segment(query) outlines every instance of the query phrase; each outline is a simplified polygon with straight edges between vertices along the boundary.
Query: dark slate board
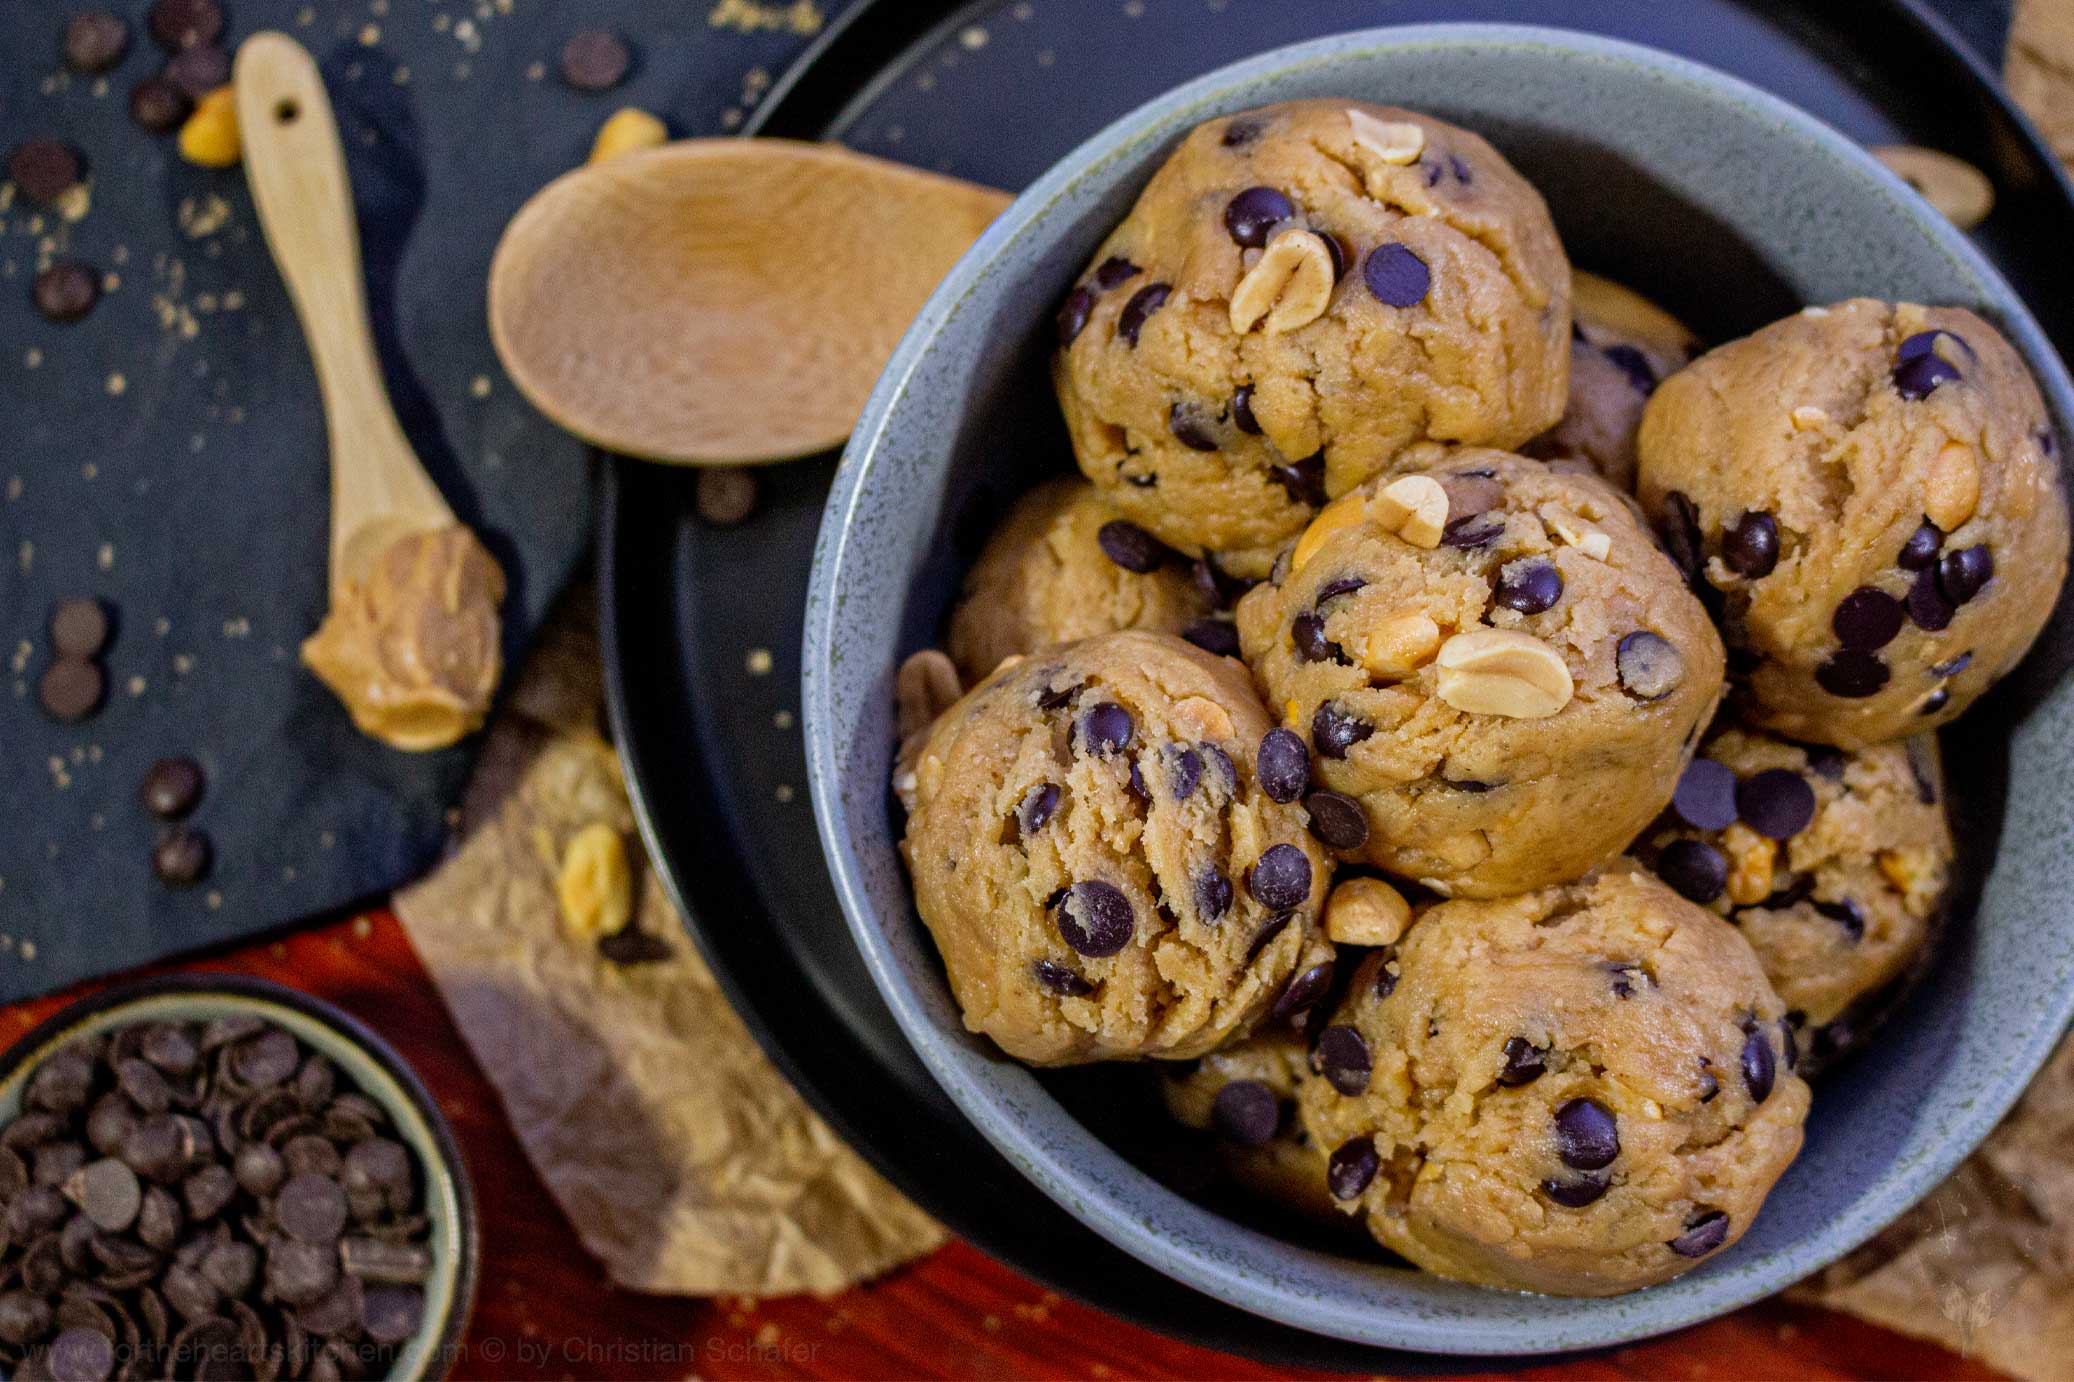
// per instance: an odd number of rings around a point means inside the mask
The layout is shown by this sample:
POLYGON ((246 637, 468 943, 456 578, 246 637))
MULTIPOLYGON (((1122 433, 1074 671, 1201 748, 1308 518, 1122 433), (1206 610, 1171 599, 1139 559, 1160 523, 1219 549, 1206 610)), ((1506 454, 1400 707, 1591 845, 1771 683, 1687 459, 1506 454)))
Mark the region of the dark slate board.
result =
MULTIPOLYGON (((239 173, 198 170, 127 118, 127 92, 164 61, 142 26, 147 0, 10 0, 0 12, 0 146, 48 134, 78 146, 91 166, 91 209, 74 224, 17 200, 0 214, 0 684, 0 1002, 336 910, 412 878, 438 857, 473 748, 408 756, 365 741, 296 657, 326 605, 327 454, 313 373, 239 173), (71 594, 96 594, 118 611, 105 709, 81 725, 55 725, 36 705, 51 604, 71 594), (201 760, 210 786, 195 821, 213 837, 217 863, 205 884, 176 894, 154 882, 149 859, 157 827, 137 803, 136 785, 153 759, 174 752, 201 760), (42 253, 84 257, 118 281, 84 323, 54 327, 33 313, 28 290, 42 253), (105 82, 68 77, 56 56, 61 23, 91 2, 133 20, 131 51, 105 82)), ((680 134, 721 134, 807 39, 786 25, 744 32, 750 14, 782 19, 783 6, 628 0, 229 0, 229 43, 266 27, 290 32, 317 55, 337 109, 358 206, 378 345, 405 430, 459 514, 479 531, 513 579, 506 610, 507 658, 518 657, 586 553, 590 532, 591 458, 525 405, 498 369, 484 323, 484 276, 499 231, 530 191, 583 159, 598 123, 623 103, 655 110, 680 134), (615 26, 635 40, 637 68, 617 91, 583 96, 558 81, 555 58, 572 31, 615 26)))

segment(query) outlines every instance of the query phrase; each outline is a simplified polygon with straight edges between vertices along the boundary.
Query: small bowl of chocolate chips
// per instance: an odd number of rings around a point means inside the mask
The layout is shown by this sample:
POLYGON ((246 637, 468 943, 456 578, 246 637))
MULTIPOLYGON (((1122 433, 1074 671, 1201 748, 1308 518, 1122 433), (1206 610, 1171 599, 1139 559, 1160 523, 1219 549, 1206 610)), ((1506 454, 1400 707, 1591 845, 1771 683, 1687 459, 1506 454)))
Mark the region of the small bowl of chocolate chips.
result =
POLYGON ((37 1027, 0 1056, 0 1373, 17 1378, 164 1378, 357 1379, 443 1377, 451 1368, 470 1310, 478 1260, 472 1191, 450 1128, 418 1078, 381 1039, 335 1007, 278 984, 232 975, 181 975, 146 980, 88 996, 37 1027))

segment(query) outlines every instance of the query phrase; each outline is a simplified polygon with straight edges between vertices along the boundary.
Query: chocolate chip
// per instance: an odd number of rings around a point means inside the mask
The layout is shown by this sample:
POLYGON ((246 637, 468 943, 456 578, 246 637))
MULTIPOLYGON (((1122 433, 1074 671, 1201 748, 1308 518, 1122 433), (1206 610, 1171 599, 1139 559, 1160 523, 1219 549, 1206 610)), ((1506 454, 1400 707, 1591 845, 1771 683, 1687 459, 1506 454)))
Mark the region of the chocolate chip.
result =
POLYGON ((1199 747, 1213 786, 1228 794, 1235 793, 1238 786, 1238 770, 1228 753, 1218 745, 1205 742, 1199 747))
POLYGON ((204 44, 190 47, 175 55, 166 65, 161 75, 192 100, 199 101, 210 92, 228 84, 231 79, 231 59, 224 50, 213 45, 204 44))
POLYGON ((1242 649, 1234 622, 1223 618, 1203 618, 1191 622, 1182 629, 1180 635, 1183 639, 1216 656, 1239 658, 1242 649))
POLYGON ((149 771, 140 787, 140 798, 146 810, 165 821, 179 820, 191 813, 199 803, 204 790, 204 778, 200 766, 191 758, 175 756, 158 759, 149 771))
POLYGON ((424 1320, 424 1296, 422 1291, 406 1287, 385 1286, 369 1288, 364 1293, 362 1325, 370 1338, 384 1345, 400 1344, 418 1332, 424 1320))
POLYGON ((340 1246, 341 1268, 349 1275, 367 1283, 396 1284, 415 1284, 425 1282, 432 1274, 433 1260, 430 1250, 421 1244, 391 1242, 369 1237, 353 1237, 343 1240, 340 1246))
POLYGON ((1763 1103, 1773 1090, 1775 1081, 1775 1057, 1769 1039, 1761 1028, 1747 1032, 1740 1059, 1743 1078, 1753 1101, 1763 1103))
POLYGON ((1851 899, 1839 901, 1813 900, 1810 904, 1817 913, 1843 927, 1849 937, 1854 943, 1862 939, 1865 927, 1862 909, 1851 899))
POLYGON ((1247 117, 1239 117, 1228 122, 1220 138, 1222 146, 1228 148, 1241 148, 1249 145, 1259 138, 1263 125, 1258 119, 1247 117))
POLYGON ((1560 598, 1564 587, 1563 577, 1552 563, 1539 557, 1509 562, 1502 570, 1494 595, 1496 604, 1526 615, 1538 614, 1554 606, 1560 598))
POLYGON ((1259 927, 1249 944, 1246 958, 1248 965, 1285 930, 1294 916, 1293 912, 1281 912, 1272 916, 1259 927))
POLYGON ((148 12, 147 23, 153 38, 170 54, 198 45, 214 43, 221 37, 224 27, 224 14, 217 0, 156 0, 148 12))
POLYGON ((1106 292, 1122 285, 1141 271, 1138 266, 1126 258, 1119 256, 1109 256, 1097 267, 1090 278, 1097 291, 1106 292))
POLYGON ((1292 464, 1272 467, 1269 476, 1283 487, 1293 502, 1311 507, 1321 507, 1326 500, 1324 459, 1322 453, 1292 464))
POLYGON ((1027 838, 1037 833, 1047 824, 1056 810, 1060 796, 1060 788, 1055 784, 1047 782, 1033 787, 1026 793, 1016 808, 1015 818, 1020 838, 1027 838))
POLYGON ((1271 800, 1284 804, 1295 801, 1303 792, 1309 779, 1309 752, 1302 738, 1287 728, 1274 728, 1264 735, 1257 750, 1255 770, 1261 789, 1271 800))
POLYGON ((1261 248, 1266 244, 1270 231, 1279 223, 1292 219, 1297 209, 1286 195, 1272 187, 1256 186, 1240 191, 1228 203, 1224 212, 1224 223, 1233 241, 1246 248, 1261 248))
POLYGON ((1370 827, 1365 811, 1359 802, 1347 795, 1327 789, 1311 791, 1303 800, 1310 819, 1310 829, 1314 835, 1332 849, 1344 851, 1358 850, 1366 844, 1370 835, 1370 827))
POLYGON ((1306 611, 1295 616, 1290 627, 1292 643, 1299 661, 1307 663, 1331 661, 1344 663, 1346 659, 1342 647, 1326 637, 1324 617, 1314 612, 1306 611))
POLYGON ((1055 317, 1058 344, 1062 348, 1070 346, 1085 327, 1096 301, 1096 294, 1087 286, 1077 286, 1066 295, 1055 317))
POLYGON ((1819 686, 1831 695, 1848 699, 1860 699, 1875 695, 1887 682, 1890 674, 1887 666, 1876 654, 1846 649, 1833 654, 1817 667, 1815 677, 1819 686))
POLYGON ((711 527, 722 528, 737 526, 747 521, 755 512, 758 500, 758 481, 748 468, 736 466, 710 466, 699 468, 695 489, 695 512, 700 520, 711 527))
POLYGON ((334 1245, 309 1243, 277 1234, 270 1237, 266 1245, 264 1263, 265 1289, 272 1295, 292 1305, 305 1306, 313 1303, 331 1289, 338 1276, 336 1249, 334 1245))
POLYGON ((1251 435, 1260 435, 1262 430, 1254 414, 1251 406, 1254 390, 1253 384, 1247 384, 1239 387, 1233 395, 1231 411, 1234 422, 1241 432, 1251 435))
POLYGON ((1921 715, 1931 715, 1943 710, 1950 700, 1950 694, 1947 688, 1938 687, 1927 696, 1916 712, 1921 715))
POLYGON ((1799 1055, 1797 1035, 1790 1019, 1783 1016, 1779 1019, 1778 1026, 1781 1038, 1781 1050, 1786 1068, 1790 1071, 1797 1069, 1799 1055))
POLYGON ((80 181, 83 170, 79 154, 71 146, 52 139, 33 139, 18 145, 10 157, 9 176, 24 197, 47 206, 56 203, 60 197, 80 181))
POLYGON ((1882 590, 1872 587, 1859 587, 1838 604, 1831 619, 1832 630, 1845 648, 1866 652, 1878 651, 1899 633, 1904 621, 1904 611, 1901 602, 1882 590))
POLYGON ((1916 573, 1906 597, 1906 608, 1910 621, 1926 631, 1936 632, 1948 627, 1955 613, 1953 603, 1947 598, 1939 584, 1937 567, 1933 565, 1916 573))
POLYGON ((1356 1028, 1345 1024, 1325 1027, 1319 1038, 1314 1058, 1318 1069, 1335 1090, 1346 1096, 1359 1095, 1366 1090, 1373 1067, 1372 1056, 1367 1041, 1356 1028))
POLYGON ((1355 1200, 1369 1187, 1381 1165, 1372 1138, 1364 1136, 1346 1141, 1333 1151, 1328 1162, 1327 1183, 1331 1195, 1338 1200, 1355 1200))
POLYGON ((1929 670, 1934 675, 1941 677, 1951 677, 1957 675, 1968 667, 1972 660, 1972 652, 1968 650, 1950 659, 1932 665, 1929 670))
POLYGON ((1638 349, 1624 342, 1602 348, 1600 353, 1624 373, 1634 390, 1645 398, 1653 394, 1658 382, 1654 369, 1638 349))
POLYGON ((1674 645, 1656 633, 1646 630, 1636 630, 1623 637, 1617 646, 1616 669, 1623 688, 1639 700, 1658 700, 1670 694, 1683 682, 1683 658, 1674 645))
POLYGON ((1944 533, 1926 519, 1906 540, 1896 557, 1897 565, 1906 570, 1918 571, 1933 567, 1942 546, 1944 533))
POLYGON ((67 324, 81 320, 93 309, 100 294, 100 278, 91 267, 77 260, 65 259, 53 262, 37 273, 31 295, 37 312, 53 324, 67 324))
POLYGON ((17 1289, 0 1294, 0 1340, 17 1348, 25 1346, 48 1334, 52 1321, 52 1312, 48 1302, 29 1291, 17 1289))
POLYGON ((574 34, 564 44, 560 57, 559 71, 565 83, 575 90, 586 92, 601 92, 617 86, 625 77, 631 65, 632 55, 624 39, 614 32, 603 30, 589 30, 574 34))
POLYGON ((1502 536, 1504 529, 1503 521, 1485 521, 1483 514, 1469 514, 1450 520, 1444 527, 1440 541, 1441 545, 1460 550, 1472 550, 1486 546, 1502 536))
POLYGON ((1098 754, 1104 755, 1122 750, 1130 744, 1134 735, 1134 721, 1126 709, 1115 702, 1101 702, 1089 709, 1081 718, 1079 726, 1082 745, 1098 754))
POLYGON ((1726 887, 1728 869, 1727 860, 1720 850, 1702 840, 1678 839, 1665 846, 1657 855, 1655 870, 1664 882, 1686 899, 1704 906, 1718 898, 1726 887))
POLYGON ((1682 491, 1673 490, 1666 493, 1658 527, 1665 550, 1689 580, 1696 577, 1702 566, 1704 558, 1697 508, 1682 491))
POLYGON ((1762 771, 1743 781, 1736 790, 1736 806, 1741 819, 1759 834, 1774 840, 1788 840, 1802 831, 1812 822, 1816 806, 1814 790, 1799 773, 1776 767, 1762 771))
POLYGON ((1696 1258, 1704 1256, 1720 1247, 1726 1240, 1730 1224, 1728 1216, 1723 1211, 1707 1210, 1688 1221, 1686 1231, 1668 1244, 1671 1250, 1683 1257, 1696 1258))
POLYGON ((84 659, 61 657, 52 662, 39 679, 38 690, 39 703, 52 718, 67 722, 82 720, 95 712, 102 704, 106 689, 106 675, 98 663, 84 659))
POLYGON ((1603 1197, 1610 1185, 1610 1178, 1602 1174, 1589 1173, 1573 1177, 1551 1177, 1543 1180, 1540 1187, 1544 1195, 1559 1206, 1573 1209, 1586 1207, 1603 1197))
POLYGON ((192 111, 192 100, 171 82, 159 77, 146 77, 133 88, 129 100, 129 110, 133 121, 151 133, 167 133, 179 127, 192 111))
POLYGON ((49 625, 49 635, 54 650, 62 657, 90 659, 98 656, 106 646, 111 631, 111 623, 107 609, 99 600, 91 597, 72 597, 60 601, 53 611, 49 625))
POLYGON ((1972 600, 1994 577, 1993 553, 1984 544, 1945 553, 1938 566, 1938 583, 1943 593, 1953 606, 1963 606, 1972 600))
POLYGON ((1195 875, 1192 886, 1198 915, 1205 923, 1217 921, 1227 914, 1234 898, 1234 889, 1229 877, 1221 870, 1212 865, 1206 865, 1195 875))
POLYGON ((347 1218, 347 1207, 344 1192, 334 1180, 316 1174, 299 1174, 289 1179, 279 1192, 274 1205, 274 1219, 286 1234, 307 1243, 323 1245, 335 1243, 342 1236, 347 1218))
POLYGON ((1274 911, 1291 909, 1301 905, 1310 895, 1312 883, 1312 868, 1309 858, 1297 847, 1286 843, 1271 846, 1256 861, 1248 877, 1248 890, 1263 906, 1274 911))
POLYGON ((1171 550, 1144 529, 1126 520, 1118 519, 1104 523, 1097 533, 1098 544, 1105 555, 1116 565, 1134 573, 1145 574, 1157 570, 1171 554, 1171 550))
POLYGON ((1189 401, 1178 401, 1170 407, 1168 418, 1169 432, 1188 449, 1203 452, 1214 452, 1219 450, 1221 442, 1214 429, 1214 423, 1197 404, 1189 401))
POLYGON ((130 33, 128 23, 116 15, 103 11, 86 11, 76 15, 67 23, 62 44, 63 57, 68 69, 82 75, 95 75, 108 71, 118 64, 127 52, 130 33))
POLYGON ((1134 913, 1129 899, 1114 885, 1097 880, 1072 884, 1054 910, 1055 923, 1061 935, 1078 954, 1093 958, 1112 956, 1122 951, 1131 939, 1134 929, 1134 913))
POLYGON ((1280 1101, 1266 1085, 1257 1080, 1233 1080, 1218 1090, 1212 1101, 1210 1116, 1212 1127, 1219 1136, 1244 1146, 1255 1147, 1268 1143, 1279 1129, 1281 1118, 1280 1101))
POLYGON ((1694 828, 1711 831, 1724 830, 1737 819, 1737 779, 1735 773, 1724 764, 1709 758, 1695 758, 1685 768, 1674 791, 1673 806, 1678 816, 1694 828))
POLYGON ((1189 799, 1199 784, 1203 767, 1201 755, 1187 745, 1173 743, 1165 746, 1161 755, 1166 766, 1170 794, 1177 801, 1189 799))
POLYGON ((1339 707, 1336 703, 1326 702, 1315 711, 1311 723, 1312 740, 1321 756, 1336 760, 1344 759, 1350 748, 1372 736, 1375 728, 1372 723, 1339 707))
POLYGON ((674 954, 669 942, 662 937, 632 924, 598 940, 599 955, 613 965, 624 968, 664 963, 672 959, 674 954))
POLYGON ((1165 303, 1171 292, 1171 285, 1166 283, 1153 283, 1141 288, 1128 299, 1118 317, 1115 333, 1129 346, 1135 348, 1146 320, 1165 303))
POLYGON ((1919 401, 1927 397, 1944 383, 1960 379, 1961 373, 1948 362, 1934 353, 1924 353, 1899 361, 1892 371, 1893 383, 1903 398, 1910 401, 1919 401))
POLYGON ((1334 961, 1326 960, 1309 967, 1293 978, 1271 1008, 1270 1015, 1273 1020, 1282 1021, 1311 1009, 1325 996, 1331 985, 1335 968, 1334 961))
POLYGON ((269 1029, 237 1044, 230 1052, 229 1071, 248 1088, 263 1089, 284 1083, 293 1075, 299 1063, 298 1051, 293 1037, 283 1029, 269 1029))
POLYGON ((1613 1113, 1597 1102, 1586 1098, 1575 1098, 1564 1102, 1554 1110, 1553 1119, 1557 1154, 1564 1164, 1574 1169, 1592 1171, 1604 1168, 1615 1160, 1620 1150, 1616 1118, 1613 1113))
POLYGON ((1378 246, 1367 255, 1363 265, 1364 281, 1374 297, 1385 305, 1408 309, 1422 301, 1430 290, 1431 276, 1427 264, 1406 245, 1390 242, 1378 246))
POLYGON ((232 1172, 223 1165, 213 1164, 196 1169, 183 1181, 181 1199, 190 1220, 203 1221, 213 1218, 224 1211, 235 1197, 237 1188, 232 1172))
POLYGON ((1905 754, 1916 787, 1919 803, 1926 805, 1936 804, 1939 796, 1938 785, 1939 772, 1934 738, 1919 735, 1909 738, 1905 743, 1905 754))
POLYGON ((1503 1064, 1496 1077, 1497 1083, 1507 1087, 1518 1087, 1532 1083, 1545 1072, 1545 1053, 1523 1037, 1515 1036, 1507 1039, 1502 1049, 1503 1064))
POLYGON ((104 1157, 81 1167, 65 1180, 64 1193, 97 1228, 113 1233, 125 1232, 137 1218, 142 1203, 142 1190, 134 1171, 114 1157, 104 1157))
POLYGON ((152 855, 153 872, 160 881, 170 887, 191 887, 208 875, 213 859, 213 847, 207 833, 186 823, 167 826, 160 834, 152 855))
POLYGON ((43 1361, 49 1376, 60 1382, 104 1382, 113 1375, 116 1359, 114 1342, 108 1334, 92 1328, 67 1328, 54 1338, 43 1361))
POLYGON ((1346 241, 1336 233, 1313 229, 1326 247, 1331 262, 1333 282, 1336 283, 1344 277, 1352 260, 1352 252, 1346 241))

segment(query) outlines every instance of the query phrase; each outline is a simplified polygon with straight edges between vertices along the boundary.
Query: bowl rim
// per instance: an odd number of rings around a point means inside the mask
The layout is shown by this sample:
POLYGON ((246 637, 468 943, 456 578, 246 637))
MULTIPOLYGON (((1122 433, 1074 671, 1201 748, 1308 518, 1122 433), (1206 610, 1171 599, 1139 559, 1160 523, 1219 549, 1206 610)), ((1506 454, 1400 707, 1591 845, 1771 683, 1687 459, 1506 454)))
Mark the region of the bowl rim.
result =
MULTIPOLYGON (((809 785, 823 853, 849 929, 902 1032, 956 1105, 1011 1163, 1075 1217, 1140 1260, 1223 1303, 1336 1338, 1421 1352, 1484 1356, 1547 1354, 1629 1342, 1703 1322, 1774 1293, 1843 1257, 1923 1198, 1975 1149, 2022 1094, 2074 1018, 2074 984, 2062 986, 2051 1009, 2008 1046, 1989 1093, 1955 1110, 1932 1154, 1882 1173, 1883 1188, 1784 1248, 1728 1271, 1702 1271, 1641 1292, 1602 1298, 1528 1297, 1539 1305, 1466 1328, 1463 1322, 1394 1310, 1379 1330, 1375 1312, 1309 1295, 1278 1280, 1250 1277, 1186 1241, 1162 1236, 1157 1216, 1120 1207, 1113 1193, 1088 1194, 1086 1171, 1065 1164, 938 1045, 946 1041, 910 986, 887 939, 887 924, 914 925, 912 913, 880 923, 844 818, 842 746, 832 731, 837 680, 821 673, 843 608, 835 587, 872 465, 882 454, 887 416, 937 335, 1008 248, 1079 183, 1121 162, 1139 162, 1198 122, 1223 112, 1222 97, 1250 83, 1363 53, 1466 46, 1532 48, 1574 59, 1624 61, 1721 101, 1741 103, 1880 185, 1939 250, 1989 290, 1998 324, 2025 360, 2062 429, 2074 422, 2074 379, 2023 301, 1981 251, 1856 142, 1802 108, 1725 72, 1645 45, 1551 25, 1458 22, 1371 27, 1277 48, 1212 71, 1155 98, 1106 126, 1053 165, 998 216, 938 285, 898 344, 866 404, 832 483, 815 549, 803 643, 801 687, 809 785), (1619 1305, 1647 1297, 1653 1308, 1625 1311, 1619 1305)), ((1235 1224, 1184 1199, 1117 1157, 1154 1203, 1171 1200, 1178 1215, 1210 1217, 1285 1253, 1310 1251, 1235 1224)))
MULTIPOLYGON (((29 1066, 68 1040, 81 1026, 104 1019, 114 1023, 121 1009, 161 999, 227 999, 236 1004, 281 1007, 333 1033, 341 1042, 362 1052, 389 1078, 425 1126, 440 1161, 438 1172, 452 1195, 455 1219, 454 1274, 447 1309, 436 1330, 422 1330, 400 1351, 390 1377, 449 1377, 473 1313, 480 1265, 480 1236, 477 1205, 470 1175, 448 1119, 420 1077, 387 1040, 351 1014, 326 999, 256 975, 199 971, 167 974, 120 982, 77 998, 23 1033, 0 1053, 0 1088, 9 1084, 29 1066)), ((379 1102, 387 1102, 375 1091, 361 1091, 379 1102)))

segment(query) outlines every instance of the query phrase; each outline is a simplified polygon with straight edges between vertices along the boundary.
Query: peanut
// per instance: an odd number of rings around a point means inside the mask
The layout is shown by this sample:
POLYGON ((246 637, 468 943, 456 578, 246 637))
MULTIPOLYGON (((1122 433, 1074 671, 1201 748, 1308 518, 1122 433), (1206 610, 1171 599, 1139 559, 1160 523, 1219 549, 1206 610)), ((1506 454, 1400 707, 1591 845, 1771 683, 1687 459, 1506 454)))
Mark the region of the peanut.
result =
POLYGON ((1391 482, 1376 497, 1374 512, 1380 525, 1414 546, 1429 550, 1436 548, 1445 529, 1449 513, 1448 495, 1438 480, 1426 475, 1407 475, 1391 482))
POLYGON ((588 164, 598 164, 627 153, 664 144, 668 139, 667 128, 661 120, 647 111, 634 107, 624 107, 617 111, 600 126, 587 160, 588 164))
POLYGON ((618 830, 600 821, 583 828, 571 840, 564 851, 557 881, 557 896, 565 931, 575 940, 595 940, 616 934, 625 928, 632 916, 632 876, 625 844, 618 830))
POLYGON ((1455 634, 1440 646, 1437 659, 1439 669, 1437 695, 1447 704, 1466 713, 1499 715, 1511 718, 1543 718, 1557 714, 1571 700, 1575 687, 1564 659, 1543 641, 1520 631, 1482 628, 1455 634))
POLYGON ((1906 847, 1905 849, 1879 851, 1876 856, 1877 867, 1890 884, 1903 895, 1904 904, 1913 915, 1928 915, 1943 893, 1946 881, 1945 868, 1933 851, 1906 847))
POLYGON ((1610 537, 1603 530, 1558 516, 1550 519, 1550 525, 1558 538, 1568 545, 1577 547, 1588 556, 1596 560, 1604 561, 1610 554, 1610 537))
POLYGON ((1974 165, 1942 151, 1907 145, 1885 145, 1872 148, 1873 155, 1929 202, 1936 209, 1961 230, 1970 230, 1987 217, 1995 202, 1992 182, 1974 165))
POLYGON ((1409 903, 1397 889, 1380 879, 1362 877, 1346 880, 1335 887, 1330 894, 1325 909, 1326 936, 1335 943, 1377 946, 1397 943, 1410 921, 1411 911, 1409 903))
POLYGON ((1763 901, 1773 893, 1773 873, 1777 852, 1776 843, 1741 822, 1733 822, 1723 832, 1722 843, 1730 859, 1730 871, 1727 883, 1728 896, 1737 905, 1754 905, 1763 901))
POLYGON ((227 85, 208 92, 199 100, 178 134, 178 148, 183 158, 196 165, 221 169, 235 166, 241 159, 241 138, 236 114, 234 89, 227 85))
POLYGON ((1357 525, 1365 516, 1367 496, 1356 490, 1325 506, 1311 522, 1299 539, 1291 556, 1290 575, 1298 573, 1327 541, 1339 531, 1357 525))
POLYGON ((903 739, 925 730, 963 694, 958 673, 946 654, 936 649, 924 649, 912 655, 902 663, 896 674, 895 692, 898 734, 903 739))
POLYGON ((1967 521, 1976 511, 1980 494, 1980 469, 1974 451, 1963 443, 1954 441, 1944 444, 1932 462, 1925 481, 1924 515, 1943 532, 1950 533, 1967 521))
POLYGON ((1361 663, 1374 676, 1390 679, 1400 679, 1410 675, 1431 658, 1440 645, 1440 629, 1434 621, 1423 613, 1413 612, 1387 618, 1368 633, 1360 652, 1361 663))
POLYGON ((1800 405, 1791 409, 1790 420, 1795 430, 1802 431, 1820 430, 1830 422, 1829 414, 1822 408, 1811 405, 1800 405))
POLYGON ((1331 298, 1335 280, 1331 255, 1322 238, 1313 232, 1291 228, 1276 235, 1235 287, 1228 307, 1231 330, 1243 335, 1263 323, 1271 335, 1296 330, 1321 316, 1331 298))
POLYGON ((1408 165, 1418 160, 1426 143, 1426 135, 1422 126, 1408 122, 1383 121, 1363 110, 1348 108, 1346 112, 1355 143, 1387 164, 1398 166, 1408 165))

